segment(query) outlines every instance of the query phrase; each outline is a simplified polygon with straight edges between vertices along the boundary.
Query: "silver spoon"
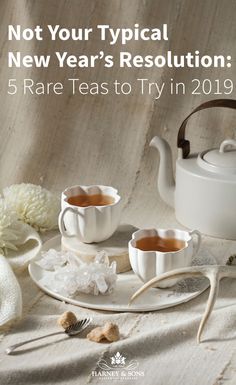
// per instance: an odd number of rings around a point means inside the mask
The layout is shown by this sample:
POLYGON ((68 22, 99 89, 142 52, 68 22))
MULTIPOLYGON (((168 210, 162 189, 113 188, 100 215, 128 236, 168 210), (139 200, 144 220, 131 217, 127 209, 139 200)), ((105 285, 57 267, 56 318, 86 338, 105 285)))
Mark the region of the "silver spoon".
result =
POLYGON ((17 348, 29 343, 42 339, 46 337, 63 334, 66 333, 69 337, 74 336, 80 333, 81 332, 91 323, 92 319, 93 318, 85 318, 71 325, 63 331, 53 333, 39 337, 25 341, 22 342, 11 346, 6 349, 5 352, 5 353, 9 355, 10 354, 17 348))

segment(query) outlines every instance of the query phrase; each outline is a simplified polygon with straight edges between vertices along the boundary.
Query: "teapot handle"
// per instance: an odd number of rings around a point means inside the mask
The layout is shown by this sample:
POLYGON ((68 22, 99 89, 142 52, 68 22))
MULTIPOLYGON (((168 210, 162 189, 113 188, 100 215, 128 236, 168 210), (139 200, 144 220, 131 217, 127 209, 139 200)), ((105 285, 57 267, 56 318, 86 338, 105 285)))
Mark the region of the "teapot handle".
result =
POLYGON ((190 113, 183 122, 180 127, 178 133, 177 144, 178 148, 182 148, 182 153, 183 158, 187 158, 190 152, 190 141, 186 140, 185 137, 185 129, 188 121, 191 116, 195 113, 201 110, 216 107, 225 107, 233 109, 236 109, 236 100, 232 99, 214 99, 216 100, 211 100, 204 103, 199 106, 190 113))

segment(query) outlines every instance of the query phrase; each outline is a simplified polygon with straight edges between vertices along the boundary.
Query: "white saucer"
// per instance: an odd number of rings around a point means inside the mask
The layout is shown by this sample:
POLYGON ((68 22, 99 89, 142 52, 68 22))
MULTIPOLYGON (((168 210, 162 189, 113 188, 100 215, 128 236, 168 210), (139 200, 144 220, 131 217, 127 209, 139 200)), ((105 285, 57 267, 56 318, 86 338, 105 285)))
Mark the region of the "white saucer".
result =
POLYGON ((88 263, 94 260, 96 254, 100 251, 105 251, 109 259, 109 262, 116 261, 116 269, 117 273, 123 273, 131 270, 131 266, 129 260, 128 243, 131 238, 133 233, 138 230, 135 226, 124 224, 119 226, 113 235, 109 239, 102 242, 97 243, 87 244, 81 242, 75 237, 61 237, 61 246, 62 250, 67 250, 72 252, 80 257, 84 261, 88 263))
MULTIPOLYGON (((134 312, 153 311, 175 306, 179 304, 187 302, 196 297, 209 287, 208 279, 204 278, 191 278, 183 280, 171 288, 165 289, 161 289, 153 288, 149 290, 135 301, 132 305, 128 306, 129 298, 143 284, 140 280, 132 271, 120 274, 118 276, 116 287, 113 293, 109 295, 101 295, 95 296, 81 293, 74 298, 65 297, 57 293, 50 290, 39 282, 44 277, 54 273, 44 270, 34 262, 41 259, 41 253, 29 264, 29 274, 38 287, 51 296, 62 301, 87 308, 107 311, 128 312, 134 312)), ((44 243, 41 251, 46 251, 51 248, 60 250, 61 244, 61 236, 57 236, 44 243)), ((203 257, 197 257, 193 262, 194 265, 216 264, 214 257, 210 255, 203 257)))

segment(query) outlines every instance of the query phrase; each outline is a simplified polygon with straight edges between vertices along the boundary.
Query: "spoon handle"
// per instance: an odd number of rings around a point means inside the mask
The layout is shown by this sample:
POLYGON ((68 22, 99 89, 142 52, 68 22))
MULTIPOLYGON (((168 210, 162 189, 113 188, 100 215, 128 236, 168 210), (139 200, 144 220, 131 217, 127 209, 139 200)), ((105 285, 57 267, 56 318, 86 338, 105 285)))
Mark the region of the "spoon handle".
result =
POLYGON ((39 337, 32 339, 24 341, 20 343, 18 343, 9 347, 5 350, 5 353, 9 355, 10 354, 17 348, 22 346, 23 345, 39 340, 43 339, 43 338, 52 336, 61 334, 65 334, 64 330, 59 332, 56 332, 39 337))

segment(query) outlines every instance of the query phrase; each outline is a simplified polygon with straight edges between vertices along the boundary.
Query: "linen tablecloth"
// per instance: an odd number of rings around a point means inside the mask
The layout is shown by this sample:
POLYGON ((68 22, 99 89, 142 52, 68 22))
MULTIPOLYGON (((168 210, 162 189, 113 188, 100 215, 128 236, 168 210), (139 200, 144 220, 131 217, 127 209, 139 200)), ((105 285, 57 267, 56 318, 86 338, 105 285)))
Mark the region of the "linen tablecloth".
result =
MULTIPOLYGON (((24 316, 21 322, 10 329, 3 337, 1 342, 0 365, 0 385, 47 384, 61 383, 66 384, 84 384, 119 383, 120 379, 108 377, 99 377, 102 370, 99 365, 101 359, 111 366, 111 359, 119 352, 125 359, 127 364, 133 360, 137 361, 137 367, 130 373, 126 372, 127 377, 122 381, 130 381, 137 384, 180 385, 217 385, 226 383, 231 385, 235 384, 236 314, 235 287, 236 281, 228 279, 222 280, 219 295, 213 312, 203 335, 203 341, 199 346, 196 341, 196 335, 199 323, 204 310, 208 294, 208 290, 192 301, 169 309, 154 312, 140 313, 119 313, 89 310, 63 303, 46 295, 38 289, 26 273, 17 276, 23 292, 24 316), (60 314, 67 310, 75 312, 78 317, 93 316, 93 325, 102 325, 106 321, 111 321, 118 324, 121 332, 121 340, 113 344, 104 343, 100 344, 86 340, 87 330, 75 338, 60 336, 51 337, 21 348, 21 352, 17 352, 12 356, 5 356, 4 349, 8 346, 26 339, 57 331, 56 321, 60 314)), ((204 237, 200 252, 205 251, 212 253, 217 259, 219 263, 224 263, 229 255, 235 252, 236 244, 235 242, 204 237)), ((165 214, 161 219, 157 213, 146 206, 141 216, 136 215, 135 226, 145 219, 147 224, 176 226, 181 227, 175 221, 172 210, 165 208, 165 214)), ((128 219, 135 209, 135 205, 130 204, 124 211, 123 218, 128 219)))

